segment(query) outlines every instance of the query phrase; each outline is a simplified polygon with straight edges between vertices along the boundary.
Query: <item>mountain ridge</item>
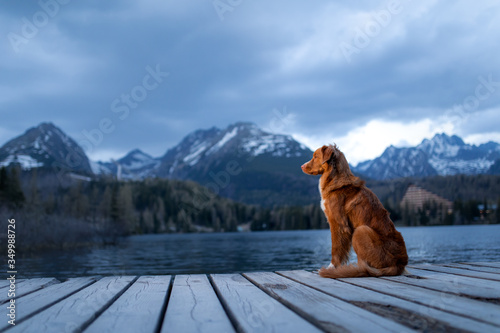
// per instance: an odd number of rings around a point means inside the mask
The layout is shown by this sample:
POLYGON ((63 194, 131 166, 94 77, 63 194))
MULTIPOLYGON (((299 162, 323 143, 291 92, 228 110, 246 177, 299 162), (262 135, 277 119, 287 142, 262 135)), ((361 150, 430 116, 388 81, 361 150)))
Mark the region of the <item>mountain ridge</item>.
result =
MULTIPOLYGON (((136 147, 121 158, 107 162, 89 160, 82 148, 72 139, 52 123, 44 122, 9 141, 0 148, 0 167, 16 163, 27 169, 42 167, 57 168, 88 176, 111 177, 126 180, 138 180, 156 177, 195 181, 210 188, 218 194, 250 203, 259 203, 269 197, 271 202, 279 202, 283 204, 297 204, 316 200, 319 196, 316 189, 317 179, 303 174, 299 166, 312 157, 312 151, 289 135, 269 133, 250 122, 238 122, 221 129, 216 127, 201 129, 189 133, 176 145, 170 148, 161 156, 153 157, 136 147)), ((353 172, 365 178, 384 180, 406 177, 419 177, 462 174, 500 174, 500 145, 492 141, 476 146, 466 143, 459 136, 440 133, 429 139, 425 139, 415 147, 398 147, 390 146, 377 158, 359 163, 356 167, 351 167, 353 172)))
POLYGON ((421 177, 439 175, 443 176, 461 174, 471 175, 476 174, 486 174, 497 173, 492 168, 500 158, 500 144, 490 141, 478 146, 465 143, 462 138, 455 135, 450 136, 444 133, 434 135, 433 139, 425 139, 418 145, 414 147, 406 147, 398 148, 391 145, 377 158, 361 162, 352 170, 375 180, 384 180, 407 177, 421 177))
POLYGON ((48 122, 44 122, 35 127, 29 128, 25 133, 10 140, 0 148, 0 166, 7 166, 13 163, 21 165, 22 168, 28 169, 40 167, 47 167, 59 170, 69 170, 88 175, 93 173, 91 166, 90 161, 81 147, 70 137, 52 123, 48 122))

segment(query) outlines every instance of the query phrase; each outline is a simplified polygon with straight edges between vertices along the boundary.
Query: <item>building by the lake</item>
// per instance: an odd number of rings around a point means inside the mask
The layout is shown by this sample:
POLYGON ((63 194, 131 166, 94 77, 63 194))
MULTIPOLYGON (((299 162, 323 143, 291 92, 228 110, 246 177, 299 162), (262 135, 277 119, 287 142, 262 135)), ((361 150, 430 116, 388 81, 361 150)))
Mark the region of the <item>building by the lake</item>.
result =
POLYGON ((403 218, 406 224, 413 225, 445 224, 447 223, 447 217, 453 215, 453 202, 418 186, 414 185, 410 185, 402 199, 400 204, 403 212, 403 218))

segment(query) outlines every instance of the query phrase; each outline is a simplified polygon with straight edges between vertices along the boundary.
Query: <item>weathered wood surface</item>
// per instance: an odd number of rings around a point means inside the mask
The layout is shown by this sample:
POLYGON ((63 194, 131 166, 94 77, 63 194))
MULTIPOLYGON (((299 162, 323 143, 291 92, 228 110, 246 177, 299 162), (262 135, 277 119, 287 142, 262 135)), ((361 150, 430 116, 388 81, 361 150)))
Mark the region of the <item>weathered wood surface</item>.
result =
POLYGON ((171 280, 171 276, 143 276, 138 279, 101 315, 84 331, 89 332, 94 332, 98 333, 109 332, 139 332, 143 331, 148 332, 156 332, 159 327, 159 323, 164 311, 164 306, 166 302, 171 280))
POLYGON ((82 278, 70 279, 62 283, 54 279, 31 279, 16 282, 16 326, 9 325, 6 318, 7 286, 3 283, 0 292, 3 302, 0 320, 0 332, 216 332, 437 332, 500 332, 500 263, 467 263, 409 266, 410 276, 374 278, 326 279, 307 271, 260 272, 235 274, 124 277, 82 278))
POLYGON ((466 264, 475 266, 486 267, 491 267, 500 268, 500 262, 467 262, 466 264))
MULTIPOLYGON (((53 278, 35 278, 37 279, 32 279, 19 281, 15 283, 16 289, 16 296, 19 297, 29 294, 35 291, 59 282, 53 278)), ((0 304, 6 303, 9 299, 7 290, 3 290, 5 291, 0 294, 0 304)))
POLYGON ((298 313, 326 331, 336 331, 344 329, 355 332, 395 332, 410 331, 410 329, 385 318, 376 315, 368 311, 344 301, 330 296, 320 291, 310 288, 304 288, 303 285, 273 273, 246 273, 245 276, 275 298, 276 298, 298 313))
POLYGON ((382 277, 382 279, 390 280, 407 284, 435 290, 441 292, 450 293, 458 295, 463 295, 474 298, 488 298, 500 299, 500 293, 499 282, 478 278, 473 278, 424 270, 410 268, 409 271, 414 278, 409 278, 405 276, 389 277, 382 277))
MULTIPOLYGON (((25 320, 62 300, 72 294, 88 286, 96 281, 96 279, 88 277, 80 278, 70 279, 63 283, 59 283, 53 284, 42 289, 37 292, 32 293, 24 297, 21 297, 16 300, 16 317, 18 321, 25 320)), ((10 326, 7 321, 0 321, 0 330, 8 328, 10 326)))
POLYGON ((14 332, 31 332, 35 333, 50 332, 77 332, 86 327, 90 323, 105 309, 125 291, 135 279, 135 277, 105 277, 86 288, 57 303, 51 307, 20 323, 15 325, 11 330, 14 332))
POLYGON ((181 275, 176 276, 161 330, 162 333, 171 332, 230 332, 234 331, 233 327, 229 319, 208 279, 206 275, 181 275))
POLYGON ((490 267, 478 266, 467 264, 457 263, 453 263, 455 264, 443 264, 442 266, 448 267, 461 268, 474 271, 485 272, 491 273, 500 274, 500 270, 498 268, 490 267))
MULTIPOLYGON (((396 283, 389 282, 378 290, 371 290, 348 282, 357 280, 355 279, 331 280, 324 279, 315 274, 304 271, 277 272, 277 273, 343 300, 372 311, 388 318, 417 330, 429 329, 429 331, 440 331, 448 327, 456 329, 463 329, 471 331, 480 330, 491 330, 493 325, 500 325, 500 318, 495 314, 499 307, 488 303, 478 302, 492 310, 487 314, 473 312, 482 318, 478 320, 472 320, 463 316, 443 311, 445 306, 454 299, 447 297, 429 300, 433 295, 427 295, 421 299, 417 298, 416 302, 410 299, 407 293, 392 292, 396 283), (490 324, 479 323, 477 321, 484 321, 490 324)), ((429 292, 440 294, 431 290, 415 287, 422 295, 429 292)))
POLYGON ((412 267, 430 271, 446 273, 457 275, 470 277, 481 278, 491 280, 500 281, 500 274, 491 273, 487 272, 482 272, 460 268, 442 266, 430 265, 418 265, 414 266, 409 266, 410 270, 412 267))
POLYGON ((228 274, 226 275, 212 275, 212 279, 216 290, 235 325, 238 331, 249 332, 321 332, 318 329, 282 304, 261 290, 247 279, 238 274, 228 274))

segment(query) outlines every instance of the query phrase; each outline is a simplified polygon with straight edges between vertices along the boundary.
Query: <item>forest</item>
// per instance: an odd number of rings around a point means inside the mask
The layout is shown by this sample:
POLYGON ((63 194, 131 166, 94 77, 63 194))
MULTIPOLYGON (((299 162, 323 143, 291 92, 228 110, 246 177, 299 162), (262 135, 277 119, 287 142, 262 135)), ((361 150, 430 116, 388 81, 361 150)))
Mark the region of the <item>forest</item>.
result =
POLYGON ((148 179, 141 181, 118 181, 114 179, 74 180, 57 181, 50 172, 42 169, 34 169, 30 172, 23 172, 15 168, 1 168, 0 173, 0 217, 2 225, 9 218, 16 218, 18 227, 18 236, 23 242, 25 249, 52 248, 99 243, 115 243, 119 237, 135 234, 154 233, 224 232, 278 230, 320 229, 329 227, 318 204, 293 207, 262 207, 240 203, 216 195, 195 182, 161 179, 148 179))
MULTIPOLYGON (((135 234, 158 233, 221 232, 279 230, 325 229, 329 226, 317 201, 303 206, 260 206, 241 203, 216 195, 195 182, 154 178, 138 181, 120 181, 110 178, 90 179, 69 177, 65 179, 55 179, 51 172, 42 168, 25 171, 14 167, 8 168, 2 167, 0 171, 0 238, 6 236, 2 233, 7 219, 15 217, 18 227, 18 239, 22 239, 24 251, 32 251, 42 248, 61 248, 94 244, 116 243, 120 237, 135 234)), ((392 220, 398 225, 418 226, 422 225, 488 223, 500 223, 500 176, 481 175, 477 176, 454 176, 417 179, 403 179, 391 181, 368 181, 366 185, 375 192, 391 215, 392 220), (426 203, 422 209, 412 212, 399 204, 409 184, 417 184, 453 202, 453 213, 446 212, 433 202, 426 203)))

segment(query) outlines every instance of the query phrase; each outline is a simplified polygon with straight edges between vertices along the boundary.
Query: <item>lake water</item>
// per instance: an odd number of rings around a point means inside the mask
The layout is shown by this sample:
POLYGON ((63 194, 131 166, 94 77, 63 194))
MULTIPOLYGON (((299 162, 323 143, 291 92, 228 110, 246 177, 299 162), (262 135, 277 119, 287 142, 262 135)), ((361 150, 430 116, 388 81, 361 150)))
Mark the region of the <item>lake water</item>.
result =
MULTIPOLYGON (((166 274, 221 273, 302 269, 314 270, 330 262, 330 236, 328 230, 311 230, 305 231, 199 234, 173 234, 132 236, 122 241, 119 245, 77 250, 53 251, 26 258, 18 258, 18 278, 47 277, 55 277, 61 279, 80 276, 105 275, 143 275, 166 274)), ((397 228, 404 236, 411 264, 474 261, 500 261, 500 225, 475 225, 473 226, 453 226, 397 228)))

